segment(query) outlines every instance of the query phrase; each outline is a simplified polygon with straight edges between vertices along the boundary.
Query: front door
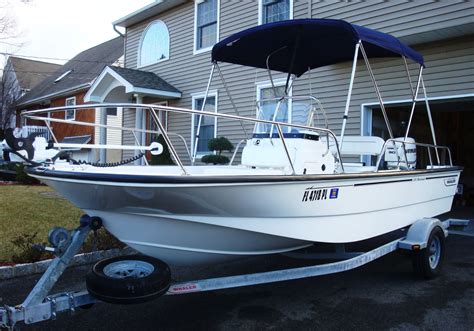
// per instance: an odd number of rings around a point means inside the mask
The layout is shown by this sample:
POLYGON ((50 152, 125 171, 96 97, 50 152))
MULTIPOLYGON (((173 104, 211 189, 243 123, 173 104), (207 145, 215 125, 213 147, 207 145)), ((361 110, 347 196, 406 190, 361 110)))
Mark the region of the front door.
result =
MULTIPOLYGON (((146 142, 148 146, 151 142, 157 141, 160 131, 156 122, 153 117, 152 117, 150 112, 147 112, 146 125, 147 130, 156 131, 156 133, 147 133, 147 134, 146 142)), ((167 112, 159 110, 160 111, 157 111, 160 121, 164 127, 165 130, 167 130, 167 124, 168 116, 167 112)), ((168 101, 164 101, 162 102, 154 103, 155 105, 168 106, 168 101)))
MULTIPOLYGON (((150 112, 146 112, 146 129, 151 131, 155 131, 155 133, 146 133, 146 145, 149 146, 153 142, 157 141, 160 134, 160 131, 157 124, 155 120, 152 116, 150 112)), ((166 132, 168 124, 168 112, 160 110, 156 112, 166 132)), ((155 103, 153 104, 163 106, 168 106, 168 101, 164 101, 155 103)), ((146 154, 148 160, 150 160, 152 155, 148 151, 146 154)))

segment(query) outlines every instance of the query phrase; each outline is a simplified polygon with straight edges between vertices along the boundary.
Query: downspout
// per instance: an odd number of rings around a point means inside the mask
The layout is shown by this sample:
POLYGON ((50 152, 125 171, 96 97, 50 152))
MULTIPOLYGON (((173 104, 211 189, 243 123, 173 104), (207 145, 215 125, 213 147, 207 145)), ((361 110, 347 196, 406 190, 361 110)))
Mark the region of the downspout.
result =
POLYGON ((113 25, 113 27, 114 31, 118 33, 120 36, 125 38, 125 35, 120 32, 116 27, 116 25, 113 25))
POLYGON ((126 42, 126 33, 125 35, 120 32, 117 28, 115 24, 113 24, 113 30, 122 37, 124 41, 123 46, 124 65, 124 67, 126 67, 125 62, 126 58, 126 46, 125 48, 126 42))

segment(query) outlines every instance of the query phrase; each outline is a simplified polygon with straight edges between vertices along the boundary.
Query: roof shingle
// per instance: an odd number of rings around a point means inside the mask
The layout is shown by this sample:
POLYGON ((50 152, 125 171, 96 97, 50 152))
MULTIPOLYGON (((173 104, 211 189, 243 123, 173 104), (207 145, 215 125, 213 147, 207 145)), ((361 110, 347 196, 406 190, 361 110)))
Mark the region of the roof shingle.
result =
POLYGON ((118 37, 81 52, 62 66, 53 74, 45 79, 28 93, 18 101, 18 105, 22 106, 43 100, 55 95, 65 94, 69 91, 73 91, 79 88, 89 86, 92 82, 101 72, 105 67, 114 63, 123 55, 123 37, 118 37), (54 81, 68 71, 72 71, 58 82, 54 81))
POLYGON ((33 60, 17 57, 12 55, 9 59, 19 84, 20 88, 26 90, 30 90, 35 87, 39 83, 56 71, 62 66, 57 64, 33 60))
POLYGON ((108 66, 117 73, 132 85, 136 87, 163 91, 170 92, 181 93, 178 89, 171 85, 154 73, 150 72, 133 69, 117 67, 108 66))

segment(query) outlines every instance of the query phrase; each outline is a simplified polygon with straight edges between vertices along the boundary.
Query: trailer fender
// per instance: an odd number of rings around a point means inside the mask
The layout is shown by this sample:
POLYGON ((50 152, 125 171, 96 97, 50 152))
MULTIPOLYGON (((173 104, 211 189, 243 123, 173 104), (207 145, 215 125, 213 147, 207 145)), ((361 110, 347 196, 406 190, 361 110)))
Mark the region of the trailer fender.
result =
POLYGON ((445 237, 448 237, 448 232, 443 225, 444 224, 435 218, 424 218, 418 220, 408 229, 407 236, 403 239, 399 241, 398 248, 406 250, 421 250, 426 248, 430 235, 435 227, 439 227, 443 232, 445 237))

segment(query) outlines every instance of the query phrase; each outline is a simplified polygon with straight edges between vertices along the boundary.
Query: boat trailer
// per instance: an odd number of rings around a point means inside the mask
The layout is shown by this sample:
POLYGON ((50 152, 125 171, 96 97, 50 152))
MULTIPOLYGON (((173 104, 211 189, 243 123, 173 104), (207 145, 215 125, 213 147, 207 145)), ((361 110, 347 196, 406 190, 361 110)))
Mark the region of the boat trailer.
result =
MULTIPOLYGON (((273 271, 172 283, 163 295, 175 295, 224 289, 292 280, 332 274, 355 269, 397 250, 411 251, 414 253, 428 251, 427 259, 421 260, 420 264, 433 262, 433 258, 437 257, 436 247, 429 247, 431 239, 433 233, 441 230, 445 238, 449 233, 459 235, 474 236, 461 230, 469 224, 469 220, 453 219, 442 221, 435 218, 423 218, 411 225, 404 236, 364 253, 350 253, 340 249, 333 253, 312 254, 311 259, 334 259, 347 258, 341 261, 273 271)), ((17 323, 22 321, 27 324, 31 324, 56 318, 58 313, 68 311, 74 313, 77 308, 81 307, 85 308, 101 301, 94 297, 86 290, 75 292, 65 292, 52 295, 48 294, 80 248, 90 232, 98 230, 102 225, 101 218, 82 215, 78 229, 71 231, 61 228, 54 228, 49 235, 49 240, 53 247, 45 249, 57 255, 22 304, 14 306, 4 305, 0 310, 0 327, 13 329, 17 323)))

